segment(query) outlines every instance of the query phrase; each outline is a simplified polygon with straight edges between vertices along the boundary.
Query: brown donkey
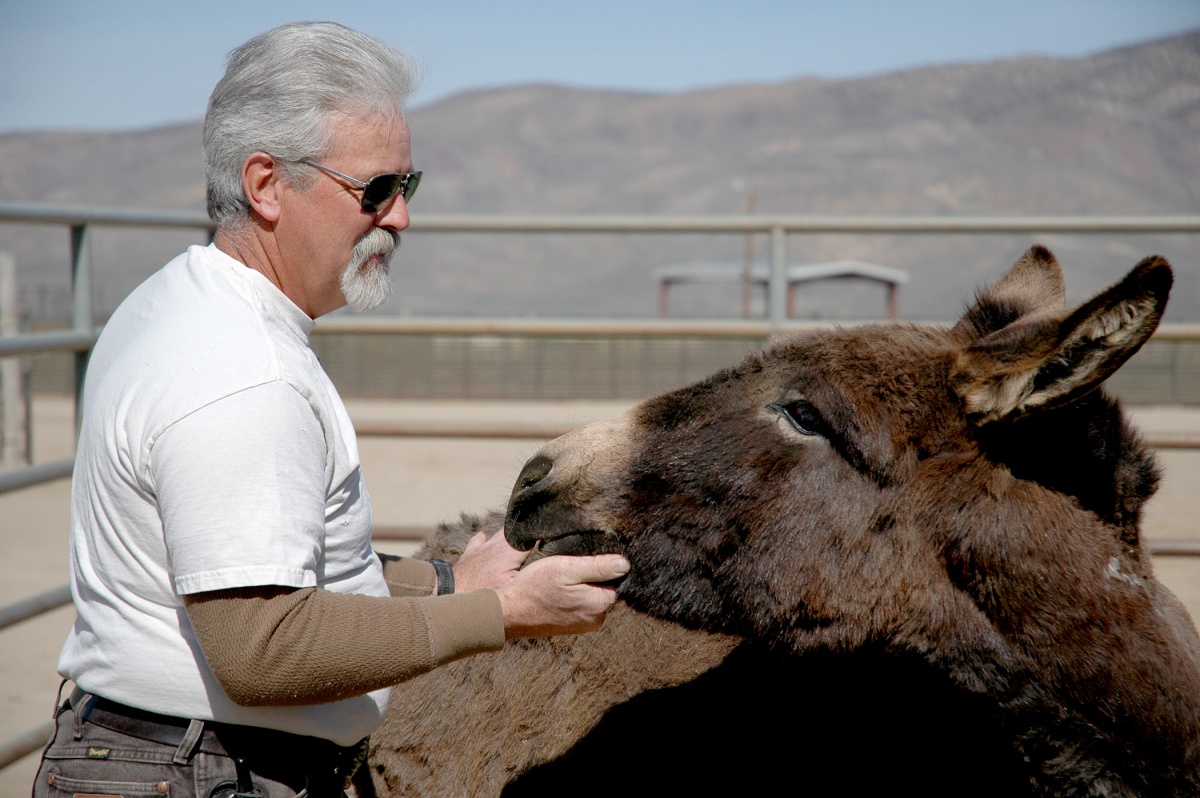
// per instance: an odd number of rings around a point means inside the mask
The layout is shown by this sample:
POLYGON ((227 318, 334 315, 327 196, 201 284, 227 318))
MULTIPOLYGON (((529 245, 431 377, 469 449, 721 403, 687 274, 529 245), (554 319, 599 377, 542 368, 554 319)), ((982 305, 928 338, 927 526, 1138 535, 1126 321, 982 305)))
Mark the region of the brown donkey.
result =
MULTIPOLYGON (((395 688, 387 722, 376 738, 359 794, 458 796, 743 794, 981 796, 1200 796, 1200 642, 1185 610, 1153 576, 1137 530, 1141 509, 1158 481, 1153 460, 1100 384, 1152 335, 1166 302, 1172 275, 1162 259, 1146 259, 1123 281, 1076 310, 1064 310, 1061 271, 1048 251, 1034 247, 950 329, 885 324, 798 335, 694 386, 648 401, 621 418, 552 441, 526 465, 513 491, 505 527, 512 543, 544 553, 624 550, 634 566, 603 629, 590 635, 510 643, 502 651, 456 662, 395 688)), ((479 520, 445 531, 428 553, 451 558, 479 520)))
POLYGON ((1145 259, 1125 279, 1077 309, 1065 309, 1061 272, 1051 253, 1035 246, 950 329, 882 324, 798 335, 692 386, 646 402, 618 420, 586 428, 549 444, 526 464, 511 497, 505 529, 513 546, 568 551, 620 548, 634 564, 619 593, 631 608, 692 628, 737 635, 789 654, 871 651, 919 659, 982 709, 1017 754, 1015 766, 1037 795, 1200 796, 1200 642, 1184 608, 1154 577, 1138 528, 1143 502, 1156 490, 1157 467, 1114 401, 1097 388, 1154 333, 1173 283, 1169 266, 1160 258, 1145 259))

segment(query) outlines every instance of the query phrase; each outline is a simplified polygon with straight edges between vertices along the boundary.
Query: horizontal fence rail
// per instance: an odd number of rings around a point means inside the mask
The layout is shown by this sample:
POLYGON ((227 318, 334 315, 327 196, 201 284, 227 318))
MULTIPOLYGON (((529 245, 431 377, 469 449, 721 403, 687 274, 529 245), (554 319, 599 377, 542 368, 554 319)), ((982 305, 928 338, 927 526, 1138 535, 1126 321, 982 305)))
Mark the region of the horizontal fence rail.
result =
MULTIPOLYGON (((766 215, 757 214, 674 216, 638 215, 509 215, 427 214, 413 214, 410 231, 469 233, 473 232, 556 233, 769 233, 777 229, 787 233, 854 233, 873 234, 908 233, 977 234, 1039 232, 1092 234, 1113 233, 1200 233, 1200 215, 1008 216, 970 216, 766 215)), ((192 228, 214 230, 215 225, 204 212, 6 202, 0 201, 0 223, 192 228)))
POLYGON ((58 460, 3 472, 0 472, 0 494, 56 480, 70 477, 73 470, 74 458, 64 458, 58 460))
POLYGON ((69 585, 65 584, 0 608, 0 630, 53 610, 70 603, 72 599, 69 585))
POLYGON ((48 332, 19 334, 0 338, 0 357, 6 357, 45 352, 65 351, 72 352, 85 352, 90 350, 95 344, 99 331, 91 331, 62 330, 48 332))
POLYGON ((0 222, 19 224, 48 224, 78 227, 93 225, 103 226, 153 228, 186 228, 215 230, 215 225, 204 212, 89 206, 76 206, 36 203, 0 202, 0 222))
POLYGON ((410 422, 360 422, 355 424, 356 434, 361 437, 410 437, 433 438, 552 440, 572 430, 568 427, 533 424, 461 424, 410 422))
MULTIPOLYGON (((762 321, 684 321, 662 320, 634 321, 615 320, 505 319, 378 317, 334 315, 319 318, 313 334, 440 335, 470 336, 475 335, 587 338, 632 337, 740 338, 765 340, 780 333, 848 327, 858 324, 879 323, 878 320, 859 320, 815 321, 789 320, 780 325, 762 321)), ((1200 340, 1200 323, 1173 323, 1161 325, 1152 336, 1152 340, 1200 340)), ((946 326, 950 322, 909 320, 914 325, 932 324, 946 326)))
MULTIPOLYGON (((315 335, 332 334, 478 336, 564 337, 571 338, 648 337, 740 338, 750 340, 764 340, 781 329, 766 322, 752 321, 690 321, 668 320, 629 321, 619 320, 511 319, 483 319, 461 318, 429 319, 402 317, 366 317, 343 315, 333 315, 319 319, 314 330, 315 335)), ((830 327, 831 323, 819 322, 789 321, 781 328, 785 331, 830 327)), ((844 326, 854 322, 838 322, 844 326)), ((1200 325, 1195 326, 1200 336, 1200 325)))
POLYGON ((0 769, 7 767, 27 756, 43 749, 48 743, 55 727, 52 721, 48 721, 13 739, 0 745, 0 769))
POLYGON ((687 216, 683 217, 615 215, 578 216, 507 216, 418 214, 413 216, 411 230, 464 233, 481 232, 596 233, 770 233, 777 230, 787 233, 918 234, 978 234, 1044 232, 1089 234, 1100 233, 1200 233, 1200 216, 1190 215, 1162 216, 945 216, 771 215, 687 216))

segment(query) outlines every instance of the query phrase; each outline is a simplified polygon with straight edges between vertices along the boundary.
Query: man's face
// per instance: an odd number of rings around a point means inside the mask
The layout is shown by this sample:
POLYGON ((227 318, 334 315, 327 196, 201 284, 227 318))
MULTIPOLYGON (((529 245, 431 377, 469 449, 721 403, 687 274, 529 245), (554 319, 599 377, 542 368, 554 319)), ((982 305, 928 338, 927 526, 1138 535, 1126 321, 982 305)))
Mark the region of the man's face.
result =
MULTIPOLYGON (((348 303, 362 311, 379 305, 391 290, 387 264, 399 241, 399 233, 410 225, 404 198, 397 196, 370 214, 361 208, 361 190, 339 178, 314 169, 313 182, 307 190, 285 189, 274 237, 286 271, 284 292, 314 319, 348 303)), ((409 130, 404 119, 398 115, 378 116, 337 116, 330 125, 334 142, 329 152, 318 159, 322 165, 364 181, 380 174, 412 171, 409 130)))

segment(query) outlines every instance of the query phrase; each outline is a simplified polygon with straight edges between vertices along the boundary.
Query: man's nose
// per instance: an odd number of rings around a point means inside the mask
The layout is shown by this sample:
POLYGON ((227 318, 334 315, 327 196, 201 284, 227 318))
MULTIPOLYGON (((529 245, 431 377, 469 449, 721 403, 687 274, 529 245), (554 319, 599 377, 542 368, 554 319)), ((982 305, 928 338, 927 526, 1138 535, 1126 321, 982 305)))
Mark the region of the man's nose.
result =
POLYGON ((401 195, 396 195, 377 218, 375 225, 399 232, 404 230, 411 224, 406 202, 401 195))

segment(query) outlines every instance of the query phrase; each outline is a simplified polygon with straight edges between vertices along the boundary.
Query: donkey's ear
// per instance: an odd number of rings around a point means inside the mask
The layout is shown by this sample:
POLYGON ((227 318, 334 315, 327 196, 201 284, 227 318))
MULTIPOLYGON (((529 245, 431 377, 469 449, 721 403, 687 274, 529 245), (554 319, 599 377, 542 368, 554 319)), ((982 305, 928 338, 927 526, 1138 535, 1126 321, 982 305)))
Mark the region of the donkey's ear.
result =
POLYGON ((1034 246, 1027 251, 1004 277, 978 295, 974 305, 968 309, 954 329, 954 333, 972 341, 1008 326, 1020 318, 1059 310, 1064 306, 1065 291, 1061 268, 1052 253, 1043 246, 1034 246))
POLYGON ((1037 314, 989 334, 957 353, 952 373, 953 384, 963 400, 967 413, 981 423, 1070 403, 1095 388, 1131 357, 1154 332, 1163 314, 1173 279, 1170 267, 1163 258, 1151 257, 1143 261, 1124 279, 1073 312, 1054 316, 1037 314))

